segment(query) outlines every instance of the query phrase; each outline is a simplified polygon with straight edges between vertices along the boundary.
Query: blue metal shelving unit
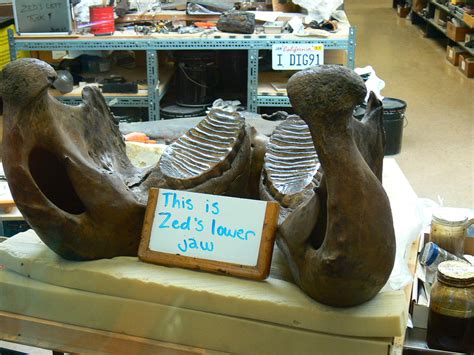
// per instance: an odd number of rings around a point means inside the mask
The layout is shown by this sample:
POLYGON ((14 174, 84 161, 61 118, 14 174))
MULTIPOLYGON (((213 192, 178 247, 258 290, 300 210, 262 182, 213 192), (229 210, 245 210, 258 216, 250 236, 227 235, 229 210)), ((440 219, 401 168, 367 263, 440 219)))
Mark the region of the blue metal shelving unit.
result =
MULTIPOLYGON (((355 28, 351 27, 347 38, 337 39, 312 38, 281 35, 220 35, 216 34, 205 37, 188 37, 170 38, 166 35, 133 38, 87 37, 70 37, 38 38, 15 36, 13 31, 9 30, 10 55, 12 60, 16 59, 16 51, 21 50, 41 51, 46 50, 142 50, 146 51, 146 57, 148 92, 148 97, 123 96, 107 97, 108 104, 118 106, 135 106, 148 107, 150 120, 159 119, 159 103, 165 92, 159 92, 159 83, 158 60, 159 51, 166 50, 226 50, 239 49, 248 51, 248 69, 247 110, 256 113, 259 106, 290 106, 288 98, 284 96, 258 96, 258 59, 260 50, 271 50, 273 44, 323 44, 326 50, 347 50, 347 66, 354 69, 355 45, 355 28)), ((64 101, 70 103, 78 103, 82 100, 78 97, 58 97, 64 101)))

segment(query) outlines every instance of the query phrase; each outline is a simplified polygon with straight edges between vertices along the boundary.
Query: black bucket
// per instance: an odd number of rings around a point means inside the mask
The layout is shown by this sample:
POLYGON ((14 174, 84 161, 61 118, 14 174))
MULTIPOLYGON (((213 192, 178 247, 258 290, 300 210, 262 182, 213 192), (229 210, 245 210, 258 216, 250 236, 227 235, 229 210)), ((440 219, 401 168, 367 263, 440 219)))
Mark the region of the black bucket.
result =
MULTIPOLYGON (((386 144, 385 149, 385 155, 392 155, 400 153, 401 149, 404 124, 405 122, 405 114, 407 103, 399 99, 391 98, 383 98, 383 122, 385 133, 386 144)), ((365 113, 366 107, 363 105, 358 107, 354 111, 354 117, 359 120, 362 119, 365 113)))
POLYGON ((176 84, 177 88, 176 99, 177 104, 188 107, 202 107, 211 105, 215 98, 214 90, 216 85, 217 70, 216 59, 216 52, 212 51, 178 51, 174 53, 177 64, 177 69, 176 84))
POLYGON ((204 107, 187 107, 175 105, 169 105, 164 107, 160 111, 161 118, 166 119, 182 118, 186 118, 203 116, 207 113, 204 107))

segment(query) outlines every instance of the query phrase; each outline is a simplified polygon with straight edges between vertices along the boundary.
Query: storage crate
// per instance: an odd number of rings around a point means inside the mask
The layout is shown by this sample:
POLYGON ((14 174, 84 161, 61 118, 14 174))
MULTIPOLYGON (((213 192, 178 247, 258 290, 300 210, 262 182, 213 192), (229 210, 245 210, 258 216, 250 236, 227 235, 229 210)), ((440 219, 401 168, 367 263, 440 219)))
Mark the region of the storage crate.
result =
MULTIPOLYGON (((0 71, 4 66, 10 62, 10 52, 8 38, 8 30, 10 29, 14 30, 14 25, 11 25, 0 29, 0 71)), ((18 51, 17 54, 17 58, 22 58, 29 57, 29 51, 18 51)))

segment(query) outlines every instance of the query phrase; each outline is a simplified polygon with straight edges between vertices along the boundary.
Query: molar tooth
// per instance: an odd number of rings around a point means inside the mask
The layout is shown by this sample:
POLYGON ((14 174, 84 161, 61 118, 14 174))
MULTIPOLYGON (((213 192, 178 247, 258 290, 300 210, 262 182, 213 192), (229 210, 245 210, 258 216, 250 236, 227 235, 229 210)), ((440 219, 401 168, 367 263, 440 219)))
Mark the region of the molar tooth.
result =
POLYGON ((266 184, 269 189, 275 198, 281 202, 284 206, 288 206, 302 196, 302 192, 306 189, 312 189, 314 185, 313 181, 315 176, 322 174, 321 167, 308 127, 304 121, 296 115, 292 115, 279 125, 272 134, 267 145, 267 151, 264 161, 264 168, 266 176, 266 184))
POLYGON ((201 121, 197 126, 191 129, 176 142, 172 144, 168 147, 159 163, 160 168, 171 185, 171 187, 176 186, 179 182, 189 187, 194 186, 199 183, 219 176, 229 169, 241 146, 241 142, 245 136, 245 120, 238 114, 212 109, 206 118, 201 121))

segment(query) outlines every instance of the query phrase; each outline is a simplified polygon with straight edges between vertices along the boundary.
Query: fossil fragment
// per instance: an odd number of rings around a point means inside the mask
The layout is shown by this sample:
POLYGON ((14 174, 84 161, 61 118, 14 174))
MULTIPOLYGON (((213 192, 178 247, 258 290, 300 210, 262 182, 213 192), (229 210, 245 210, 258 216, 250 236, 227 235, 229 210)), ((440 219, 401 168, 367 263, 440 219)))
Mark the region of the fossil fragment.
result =
POLYGON ((223 13, 220 17, 218 21, 216 26, 218 30, 224 32, 236 33, 253 34, 255 27, 255 14, 249 12, 243 11, 238 11, 232 10, 223 13))
POLYGON ((279 126, 270 139, 266 154, 261 189, 262 199, 279 201, 281 206, 277 243, 287 258, 296 283, 313 298, 323 303, 334 306, 349 306, 363 303, 376 295, 386 282, 392 270, 395 254, 395 240, 390 205, 380 181, 384 146, 381 103, 371 94, 367 112, 362 122, 357 122, 352 116, 353 108, 364 99, 366 91, 363 81, 349 69, 335 66, 322 66, 299 72, 289 79, 288 93, 294 109, 306 123, 307 128, 293 116, 279 126), (307 129, 311 135, 314 147, 309 143, 307 138, 295 138, 309 135, 307 129), (303 145, 299 153, 298 141, 303 145))
POLYGON ((33 59, 24 59, 9 63, 0 74, 0 93, 4 102, 3 165, 15 202, 27 221, 49 247, 64 258, 76 260, 88 260, 121 255, 136 255, 138 247, 149 187, 161 187, 182 188, 213 193, 230 193, 245 190, 248 172, 244 163, 250 162, 250 138, 243 119, 240 115, 213 111, 193 130, 175 144, 166 149, 164 161, 147 170, 138 169, 131 164, 125 152, 125 144, 115 121, 98 89, 86 86, 83 91, 83 104, 79 106, 64 105, 48 94, 48 88, 57 76, 54 70, 46 63, 33 59), (188 174, 178 170, 179 158, 187 163, 188 156, 201 168, 188 174), (194 154, 185 146, 190 144, 190 137, 196 138, 194 154), (201 154, 206 144, 212 152, 206 158, 201 154), (219 138, 210 138, 212 129, 221 132, 219 138))

